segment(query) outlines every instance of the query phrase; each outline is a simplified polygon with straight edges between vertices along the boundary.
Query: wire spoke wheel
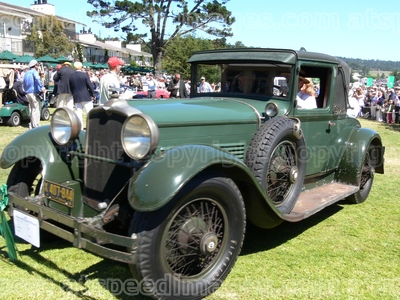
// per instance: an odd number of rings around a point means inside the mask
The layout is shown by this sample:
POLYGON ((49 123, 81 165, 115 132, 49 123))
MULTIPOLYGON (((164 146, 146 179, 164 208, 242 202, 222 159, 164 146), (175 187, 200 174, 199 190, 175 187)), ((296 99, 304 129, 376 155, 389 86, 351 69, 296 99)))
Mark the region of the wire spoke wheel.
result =
POLYGON ((287 141, 283 141, 275 148, 270 158, 269 163, 266 179, 267 194, 268 194, 275 205, 279 205, 285 200, 293 185, 297 177, 297 168, 296 163, 297 159, 295 145, 291 142, 287 141))
POLYGON ((303 136, 299 136, 295 124, 295 120, 285 117, 276 117, 262 124, 252 140, 246 155, 245 162, 256 178, 270 200, 280 212, 287 214, 293 209, 300 194, 304 182, 306 170, 306 159, 299 159, 306 156, 305 142, 303 136))
POLYGON ((135 251, 137 258, 137 262, 130 265, 132 276, 139 281, 146 280, 143 289, 158 299, 202 299, 216 290, 230 272, 240 252, 244 237, 246 222, 246 216, 243 198, 238 187, 232 179, 225 177, 220 177, 211 172, 207 172, 188 183, 168 204, 157 210, 150 212, 137 212, 133 215, 129 234, 137 239, 137 247, 135 251))
POLYGON ((199 275, 210 267, 217 258, 220 252, 221 246, 227 242, 223 238, 227 236, 225 225, 227 221, 226 213, 223 208, 211 199, 196 199, 180 209, 172 218, 165 233, 163 242, 167 267, 174 273, 189 277, 199 275))

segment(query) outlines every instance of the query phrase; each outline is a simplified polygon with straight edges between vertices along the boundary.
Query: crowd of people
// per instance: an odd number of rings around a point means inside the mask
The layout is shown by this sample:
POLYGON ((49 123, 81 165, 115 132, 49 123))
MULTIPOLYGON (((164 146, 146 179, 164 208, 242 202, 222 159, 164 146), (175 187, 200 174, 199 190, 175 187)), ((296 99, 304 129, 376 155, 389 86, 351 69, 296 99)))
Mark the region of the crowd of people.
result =
POLYGON ((379 86, 375 85, 371 86, 364 86, 366 85, 355 83, 350 91, 349 98, 349 103, 352 108, 349 112, 349 114, 355 117, 361 117, 378 121, 390 124, 399 124, 400 98, 400 88, 389 88, 386 86, 379 86))
MULTIPOLYGON (((66 107, 75 111, 83 125, 83 110, 87 113, 93 108, 94 104, 103 105, 112 98, 113 91, 128 87, 137 91, 145 91, 148 98, 156 98, 157 90, 164 90, 170 98, 188 98, 190 94, 190 81, 182 79, 179 73, 170 76, 163 74, 160 78, 156 78, 152 73, 125 75, 120 71, 125 62, 116 57, 110 57, 108 61, 109 68, 95 71, 91 69, 84 68, 82 62, 65 62, 55 67, 42 68, 36 60, 32 60, 25 69, 16 71, 13 89, 17 92, 17 101, 30 107, 31 116, 30 129, 40 126, 40 108, 38 94, 47 92, 53 86, 53 95, 57 95, 56 107, 66 107)), ((400 98, 400 89, 389 88, 376 85, 366 86, 360 83, 353 83, 349 95, 349 102, 351 109, 348 110, 348 114, 354 117, 361 117, 371 119, 390 124, 399 124, 400 98)), ((299 76, 299 90, 297 96, 299 108, 316 108, 315 99, 316 92, 311 79, 299 76)), ((216 91, 216 86, 207 82, 203 75, 197 87, 199 93, 216 91)), ((246 87, 244 78, 241 86, 246 87)))
POLYGON ((14 89, 18 95, 17 101, 22 104, 28 105, 31 113, 31 121, 28 127, 33 128, 40 126, 40 99, 38 95, 51 92, 56 98, 55 107, 66 107, 75 111, 83 125, 83 110, 87 113, 93 108, 94 104, 103 105, 112 98, 115 91, 120 91, 128 87, 135 91, 145 91, 148 98, 156 98, 156 90, 164 90, 172 98, 188 98, 190 93, 190 81, 181 79, 181 75, 177 73, 173 76, 168 76, 165 74, 160 78, 156 79, 152 73, 125 75, 120 71, 125 62, 116 57, 110 57, 108 61, 108 69, 96 70, 85 68, 81 62, 65 62, 54 67, 43 67, 35 60, 30 61, 28 65, 25 69, 15 69, 15 78, 14 89))

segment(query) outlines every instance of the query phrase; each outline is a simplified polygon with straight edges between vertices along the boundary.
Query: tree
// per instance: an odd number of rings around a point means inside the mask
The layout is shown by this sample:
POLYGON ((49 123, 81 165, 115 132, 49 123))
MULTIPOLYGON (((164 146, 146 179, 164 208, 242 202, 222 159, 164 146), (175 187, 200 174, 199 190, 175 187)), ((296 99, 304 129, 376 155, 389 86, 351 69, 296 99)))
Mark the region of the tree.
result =
POLYGON ((177 36, 172 43, 169 43, 167 47, 165 52, 166 54, 162 62, 162 69, 171 74, 180 73, 182 77, 187 79, 191 76, 190 66, 187 62, 193 52, 203 50, 212 49, 216 49, 215 45, 212 41, 205 39, 196 38, 192 36, 183 37, 177 36))
POLYGON ((79 60, 77 61, 83 62, 84 60, 83 51, 82 47, 80 43, 77 43, 76 46, 76 53, 74 58, 76 58, 79 60))
POLYGON ((68 38, 64 32, 64 26, 62 22, 58 21, 56 17, 48 15, 41 17, 35 18, 33 23, 31 35, 27 36, 27 40, 33 41, 35 44, 35 56, 38 57, 43 56, 48 54, 53 57, 57 57, 63 55, 69 55, 72 51, 74 47, 74 44, 68 40, 68 38))
POLYGON ((398 71, 394 71, 389 74, 390 75, 395 77, 395 82, 399 80, 400 80, 400 72, 398 71))
MULTIPOLYGON (((231 0, 195 0, 191 1, 179 0, 152 0, 132 1, 124 0, 120 1, 88 0, 87 2, 93 5, 94 10, 86 13, 88 16, 99 20, 101 24, 107 28, 114 28, 115 31, 121 31, 125 33, 131 33, 139 30, 138 25, 142 24, 146 29, 150 31, 151 51, 153 58, 153 63, 158 76, 161 72, 161 64, 165 49, 178 35, 183 36, 194 32, 201 31, 210 36, 221 37, 225 37, 232 36, 230 25, 235 22, 235 18, 231 16, 231 12, 224 5, 231 0)), ((142 38, 148 35, 143 34, 138 36, 142 38)))

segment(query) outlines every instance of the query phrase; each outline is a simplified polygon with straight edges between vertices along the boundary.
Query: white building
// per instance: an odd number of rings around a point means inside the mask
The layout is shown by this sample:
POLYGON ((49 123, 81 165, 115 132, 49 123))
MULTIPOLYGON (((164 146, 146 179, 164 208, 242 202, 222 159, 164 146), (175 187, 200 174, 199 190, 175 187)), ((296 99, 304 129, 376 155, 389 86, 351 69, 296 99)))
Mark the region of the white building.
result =
MULTIPOLYGON (((30 34, 32 21, 34 17, 40 17, 46 15, 53 15, 64 24, 64 30, 70 41, 81 45, 83 51, 84 61, 95 63, 105 63, 110 56, 118 56, 128 64, 132 61, 135 61, 137 65, 144 66, 152 66, 152 55, 141 51, 140 45, 128 45, 128 48, 122 48, 121 42, 109 41, 104 42, 97 41, 95 37, 92 33, 85 30, 86 24, 67 19, 56 15, 56 7, 45 0, 37 0, 28 8, 2 2, 0 2, 0 52, 4 50, 8 50, 18 55, 23 55, 25 54, 34 55, 34 44, 26 40, 26 36, 30 34), (77 25, 84 28, 78 34, 76 29, 77 25)), ((65 56, 72 57, 73 53, 66 53, 65 56)))

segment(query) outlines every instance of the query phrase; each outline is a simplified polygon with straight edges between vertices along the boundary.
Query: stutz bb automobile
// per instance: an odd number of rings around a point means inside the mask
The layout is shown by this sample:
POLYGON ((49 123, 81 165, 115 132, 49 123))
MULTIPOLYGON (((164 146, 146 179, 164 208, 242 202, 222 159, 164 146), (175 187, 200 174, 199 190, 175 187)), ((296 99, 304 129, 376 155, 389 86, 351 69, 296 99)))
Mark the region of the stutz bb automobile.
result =
POLYGON ((31 130, 16 138, 1 154, 1 168, 11 168, 8 179, 9 213, 20 228, 28 227, 37 233, 31 242, 40 245, 39 232, 49 232, 70 242, 76 247, 85 249, 103 257, 128 264, 138 285, 157 299, 200 299, 214 292, 228 275, 239 255, 244 238, 247 220, 260 228, 272 228, 285 221, 298 222, 343 199, 359 204, 368 198, 375 173, 384 173, 384 148, 380 136, 371 129, 362 128, 358 120, 347 115, 350 69, 338 58, 322 54, 281 49, 231 49, 195 52, 188 61, 191 65, 191 99, 112 100, 90 111, 87 116, 85 131, 74 112, 66 108, 56 108, 50 125, 31 130), (313 84, 315 96, 311 108, 307 108, 297 94, 303 83, 313 84), (203 77, 217 85, 212 92, 202 93, 203 77))

